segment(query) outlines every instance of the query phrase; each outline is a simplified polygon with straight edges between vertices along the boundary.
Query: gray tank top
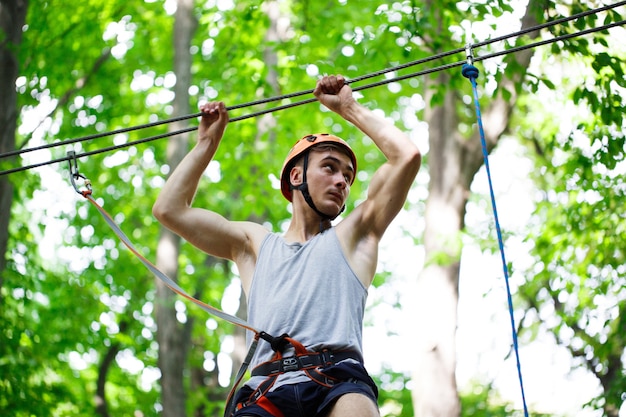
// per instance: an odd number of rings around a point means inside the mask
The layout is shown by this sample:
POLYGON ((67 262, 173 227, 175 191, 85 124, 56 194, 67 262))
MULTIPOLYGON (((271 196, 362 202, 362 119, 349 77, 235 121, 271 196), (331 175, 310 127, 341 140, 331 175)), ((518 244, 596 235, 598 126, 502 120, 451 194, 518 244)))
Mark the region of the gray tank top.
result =
MULTIPOLYGON (((367 290, 349 266, 341 248, 334 228, 330 228, 305 243, 286 243, 281 236, 271 233, 267 235, 261 245, 249 295, 248 306, 248 320, 256 328, 276 337, 286 333, 309 349, 316 351, 325 348, 333 350, 353 350, 362 353, 362 329, 367 290)), ((250 369, 273 358, 274 352, 266 341, 260 340, 250 369)))

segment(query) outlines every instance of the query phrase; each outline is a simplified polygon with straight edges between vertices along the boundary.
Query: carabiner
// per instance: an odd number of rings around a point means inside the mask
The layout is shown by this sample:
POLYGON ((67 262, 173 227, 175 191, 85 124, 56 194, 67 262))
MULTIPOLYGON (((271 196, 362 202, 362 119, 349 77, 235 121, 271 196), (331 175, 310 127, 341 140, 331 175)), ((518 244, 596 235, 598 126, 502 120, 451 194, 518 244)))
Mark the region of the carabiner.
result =
POLYGON ((70 173, 70 180, 72 185, 76 192, 84 197, 92 194, 92 189, 90 180, 83 175, 79 173, 78 168, 76 154, 74 151, 68 151, 67 154, 69 163, 70 173), (81 190, 78 186, 76 181, 82 178, 85 189, 81 190))

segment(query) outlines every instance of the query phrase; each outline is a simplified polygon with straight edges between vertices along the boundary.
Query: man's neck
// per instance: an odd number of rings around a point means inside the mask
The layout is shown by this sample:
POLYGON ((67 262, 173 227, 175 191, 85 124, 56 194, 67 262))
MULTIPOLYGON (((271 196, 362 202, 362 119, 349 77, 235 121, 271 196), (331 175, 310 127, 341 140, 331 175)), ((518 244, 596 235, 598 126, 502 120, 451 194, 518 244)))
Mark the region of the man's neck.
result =
POLYGON ((306 242, 325 230, 331 227, 331 221, 327 219, 322 220, 319 216, 316 216, 306 220, 294 215, 291 223, 287 231, 284 236, 285 240, 289 242, 298 242, 302 243, 306 242))

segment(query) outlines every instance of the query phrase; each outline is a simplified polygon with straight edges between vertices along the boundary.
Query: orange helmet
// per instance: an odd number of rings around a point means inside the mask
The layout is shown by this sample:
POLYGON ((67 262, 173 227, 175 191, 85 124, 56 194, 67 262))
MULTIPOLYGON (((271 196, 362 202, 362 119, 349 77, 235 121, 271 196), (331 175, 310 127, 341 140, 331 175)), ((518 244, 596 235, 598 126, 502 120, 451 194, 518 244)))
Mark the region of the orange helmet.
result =
MULTIPOLYGON (((291 168, 299 156, 303 155, 306 151, 312 147, 322 143, 328 143, 335 144, 345 149, 352 162, 355 175, 357 168, 357 160, 353 151, 347 142, 336 136, 326 133, 318 133, 305 136, 296 142, 289 152, 284 162, 281 172, 281 190, 283 195, 288 201, 292 201, 292 188, 289 177, 291 168)), ((350 184, 354 183, 354 175, 350 184)))

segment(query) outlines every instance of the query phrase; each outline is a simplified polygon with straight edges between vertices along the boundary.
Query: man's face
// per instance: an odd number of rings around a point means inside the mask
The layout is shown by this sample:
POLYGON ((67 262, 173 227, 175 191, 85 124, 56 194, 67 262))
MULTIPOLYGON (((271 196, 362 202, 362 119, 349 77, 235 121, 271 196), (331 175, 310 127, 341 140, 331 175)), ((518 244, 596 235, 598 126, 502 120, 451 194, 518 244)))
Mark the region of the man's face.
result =
POLYGON ((312 148, 309 157, 309 164, 307 172, 307 179, 309 191, 318 209, 325 213, 338 213, 342 210, 349 195, 350 187, 355 174, 353 165, 350 157, 339 149, 333 146, 319 146, 321 147, 312 148))

